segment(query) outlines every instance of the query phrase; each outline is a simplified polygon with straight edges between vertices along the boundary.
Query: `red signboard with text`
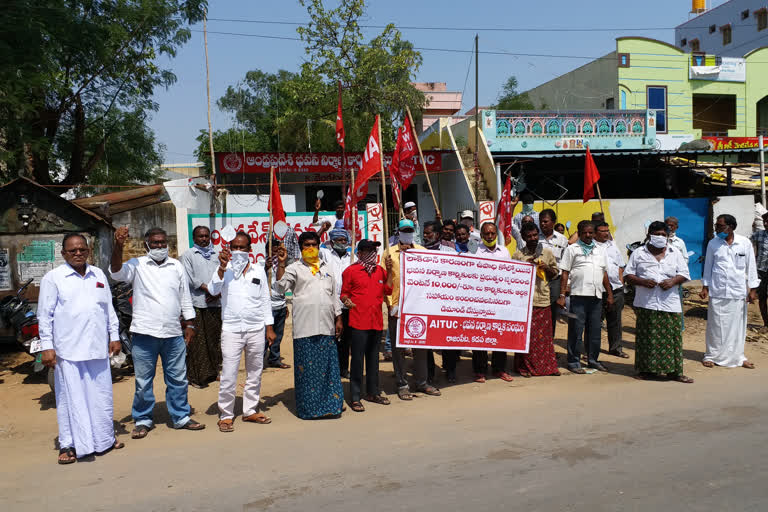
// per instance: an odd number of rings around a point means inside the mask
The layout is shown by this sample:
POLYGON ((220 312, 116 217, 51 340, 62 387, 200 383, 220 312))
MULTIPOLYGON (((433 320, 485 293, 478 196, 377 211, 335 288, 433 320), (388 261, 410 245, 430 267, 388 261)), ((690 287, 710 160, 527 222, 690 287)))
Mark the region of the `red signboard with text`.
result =
MULTIPOLYGON (((279 173, 340 173, 342 153, 295 153, 249 152, 216 152, 217 172, 221 174, 256 173, 270 173, 270 167, 274 166, 279 173)), ((442 170, 442 151, 423 151, 424 157, 429 172, 438 172, 442 170)), ((358 153, 346 153, 346 171, 353 170, 357 172, 360 168, 363 152, 358 153)), ((392 151, 384 154, 384 168, 388 169, 392 159, 392 151)), ((413 158, 417 169, 423 169, 418 155, 413 158)))
MULTIPOLYGON (((713 150, 751 149, 759 147, 759 137, 715 137, 705 136, 701 138, 711 143, 713 150)), ((763 145, 764 149, 768 144, 768 138, 764 138, 763 145)))
POLYGON ((432 251, 411 250, 401 253, 400 316, 396 346, 418 348, 528 352, 533 297, 535 281, 534 267, 529 263, 518 261, 490 259, 471 255, 461 255, 432 251))

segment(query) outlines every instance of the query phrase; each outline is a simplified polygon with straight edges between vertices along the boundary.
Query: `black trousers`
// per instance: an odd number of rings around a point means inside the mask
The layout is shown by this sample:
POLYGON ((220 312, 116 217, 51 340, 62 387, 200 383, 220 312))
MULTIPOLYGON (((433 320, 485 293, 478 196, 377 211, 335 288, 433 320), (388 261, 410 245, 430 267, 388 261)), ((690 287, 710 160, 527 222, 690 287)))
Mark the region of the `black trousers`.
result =
MULTIPOLYGON (((487 351, 472 351, 472 356, 473 372, 476 374, 485 374, 487 369, 488 355, 487 351)), ((500 351, 493 351, 491 356, 492 366, 492 372, 502 372, 506 371, 507 357, 507 353, 500 351)))
POLYGON ((340 374, 345 375, 349 370, 350 348, 350 344, 349 339, 346 333, 347 333, 349 326, 349 309, 342 309, 342 313, 343 331, 342 336, 336 339, 340 374))
POLYGON ((360 401, 361 397, 363 374, 363 368, 365 364, 366 386, 366 395, 379 395, 379 385, 378 381, 379 371, 379 361, 378 350, 382 332, 378 330, 360 330, 349 327, 346 335, 351 351, 350 382, 351 402, 360 401))
POLYGON ((460 350, 442 350, 443 369, 446 371, 448 377, 455 377, 457 365, 461 352, 460 350))

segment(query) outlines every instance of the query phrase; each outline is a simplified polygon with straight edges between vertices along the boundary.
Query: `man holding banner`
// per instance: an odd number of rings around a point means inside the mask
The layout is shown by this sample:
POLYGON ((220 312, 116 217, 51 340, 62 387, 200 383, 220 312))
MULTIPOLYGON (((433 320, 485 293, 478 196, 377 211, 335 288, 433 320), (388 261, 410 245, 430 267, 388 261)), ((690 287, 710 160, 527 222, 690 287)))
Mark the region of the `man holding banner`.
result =
MULTIPOLYGON (((484 258, 503 260, 512 260, 507 249, 498 243, 498 235, 497 226, 492 222, 485 222, 481 228, 481 235, 483 244, 479 246, 476 256, 484 258)), ((507 359, 507 353, 502 351, 494 351, 492 355, 492 371, 494 376, 506 382, 512 381, 513 377, 507 373, 506 369, 507 359)), ((487 351, 483 350, 481 351, 475 350, 473 353, 473 365, 474 381, 478 383, 485 383, 488 357, 487 351)))

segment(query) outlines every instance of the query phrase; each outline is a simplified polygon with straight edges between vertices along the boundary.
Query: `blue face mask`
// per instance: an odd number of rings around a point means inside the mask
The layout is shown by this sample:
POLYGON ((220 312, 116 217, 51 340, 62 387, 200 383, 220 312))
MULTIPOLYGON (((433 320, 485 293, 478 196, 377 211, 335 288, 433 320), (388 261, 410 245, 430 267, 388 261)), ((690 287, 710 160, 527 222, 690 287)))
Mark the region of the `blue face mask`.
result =
POLYGON ((728 233, 724 232, 717 232, 716 234, 719 238, 724 240, 727 239, 728 235, 728 233))

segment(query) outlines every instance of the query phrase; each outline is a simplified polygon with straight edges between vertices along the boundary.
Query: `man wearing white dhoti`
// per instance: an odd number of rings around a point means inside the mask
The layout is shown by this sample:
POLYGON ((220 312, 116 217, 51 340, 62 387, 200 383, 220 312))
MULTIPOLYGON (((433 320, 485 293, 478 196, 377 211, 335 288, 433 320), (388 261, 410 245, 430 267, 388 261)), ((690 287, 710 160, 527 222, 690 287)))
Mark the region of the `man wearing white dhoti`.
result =
POLYGON ((39 336, 42 343, 42 364, 55 369, 55 392, 60 448, 58 464, 69 464, 87 455, 122 448, 124 444, 116 439, 113 424, 113 408, 112 385, 109 356, 120 351, 117 318, 113 309, 111 292, 103 270, 87 264, 89 249, 85 238, 78 234, 67 234, 63 240, 62 255, 66 263, 47 273, 41 281, 37 313, 39 324, 39 336))
POLYGON ((234 412, 238 371, 242 352, 245 353, 246 380, 243 395, 243 421, 264 424, 271 423, 271 419, 262 412, 258 412, 265 347, 265 343, 273 344, 276 337, 273 328, 274 321, 272 315, 270 286, 262 265, 253 265, 250 260, 251 238, 246 232, 240 232, 230 243, 230 247, 221 251, 218 258, 219 266, 208 285, 210 293, 222 296, 222 324, 221 347, 223 359, 218 402, 220 417, 218 424, 220 432, 234 432, 234 412))
POLYGON ((736 220, 732 215, 724 214, 717 217, 715 226, 716 236, 709 242, 706 253, 703 277, 703 288, 700 295, 703 300, 709 299, 709 303, 706 336, 706 351, 703 361, 703 365, 710 368, 714 366, 754 368, 754 364, 748 361, 744 354, 747 320, 747 302, 752 303, 756 300, 759 283, 755 258, 749 238, 734 233, 737 226, 736 220))

